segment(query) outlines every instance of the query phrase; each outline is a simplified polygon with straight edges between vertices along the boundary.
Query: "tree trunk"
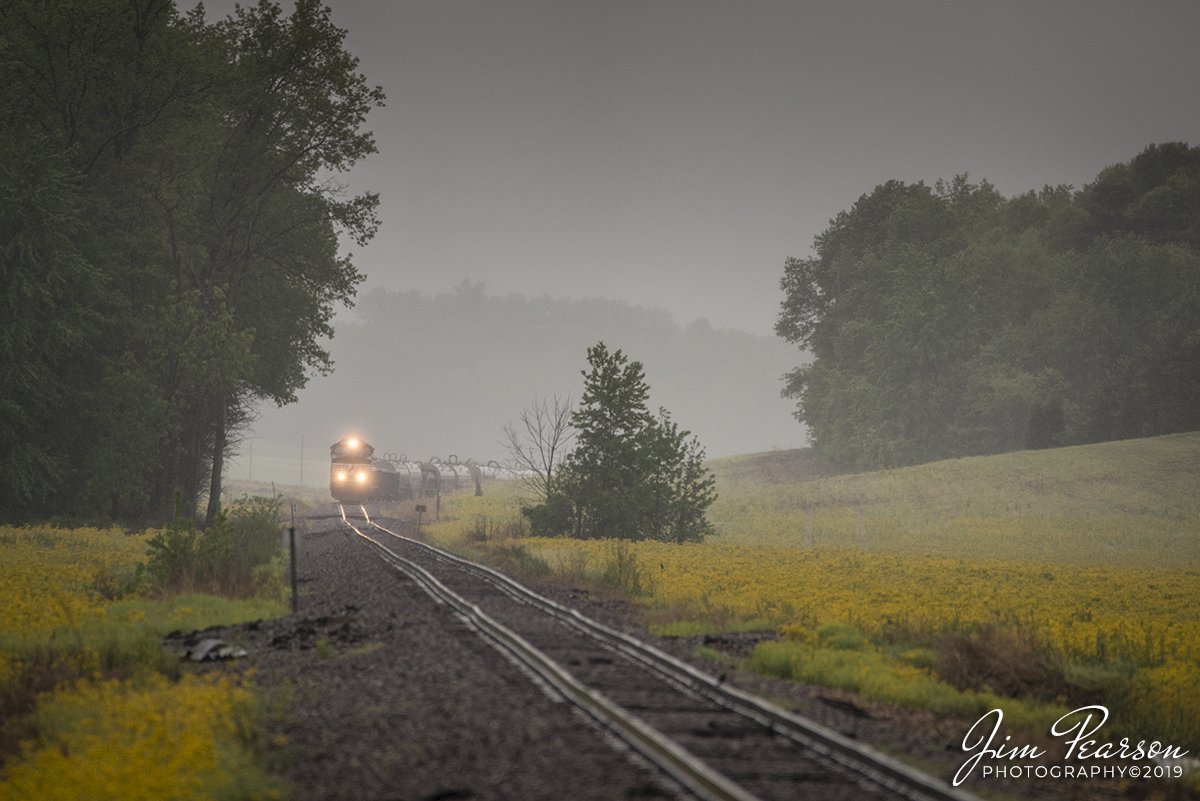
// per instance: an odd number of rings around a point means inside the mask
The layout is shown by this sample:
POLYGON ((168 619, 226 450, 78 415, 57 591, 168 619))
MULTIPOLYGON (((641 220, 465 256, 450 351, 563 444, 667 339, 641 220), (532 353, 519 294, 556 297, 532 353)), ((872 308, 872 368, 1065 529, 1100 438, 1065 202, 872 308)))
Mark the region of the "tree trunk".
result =
POLYGON ((220 500, 222 484, 223 457, 227 439, 226 422, 226 415, 227 403, 223 400, 219 405, 218 415, 215 424, 212 458, 212 469, 208 503, 205 520, 205 529, 215 520, 221 508, 220 500))

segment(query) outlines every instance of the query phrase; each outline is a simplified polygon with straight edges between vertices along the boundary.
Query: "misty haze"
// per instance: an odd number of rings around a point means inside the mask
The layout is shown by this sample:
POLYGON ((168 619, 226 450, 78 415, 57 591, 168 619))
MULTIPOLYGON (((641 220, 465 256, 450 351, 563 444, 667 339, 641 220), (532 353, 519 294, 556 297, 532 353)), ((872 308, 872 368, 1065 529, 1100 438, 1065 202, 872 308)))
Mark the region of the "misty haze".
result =
POLYGON ((682 327, 668 313, 610 300, 573 300, 489 295, 482 284, 461 283, 453 292, 437 295, 374 290, 361 297, 352 313, 343 314, 330 350, 336 364, 334 376, 313 378, 295 406, 264 409, 254 426, 253 465, 248 443, 243 445, 231 478, 299 483, 301 436, 305 437, 304 483, 322 485, 328 468, 328 445, 352 433, 366 438, 380 453, 388 452, 423 461, 432 457, 507 461, 502 432, 538 396, 580 397, 587 348, 601 340, 645 365, 652 409, 665 406, 677 423, 697 436, 710 458, 804 445, 804 428, 793 418, 794 402, 781 398, 781 377, 798 363, 798 351, 778 338, 714 328, 702 319, 682 327))

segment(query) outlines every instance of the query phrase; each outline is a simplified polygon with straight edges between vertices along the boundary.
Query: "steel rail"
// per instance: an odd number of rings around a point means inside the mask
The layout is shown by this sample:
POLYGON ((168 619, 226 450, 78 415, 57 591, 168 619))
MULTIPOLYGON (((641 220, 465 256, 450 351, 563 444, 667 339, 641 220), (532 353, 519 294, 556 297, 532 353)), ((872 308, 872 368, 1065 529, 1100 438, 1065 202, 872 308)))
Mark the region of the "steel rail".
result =
POLYGON ((437 557, 486 578, 534 607, 552 615, 707 698, 792 739, 855 772, 903 796, 934 801, 981 801, 976 795, 955 788, 873 749, 858 743, 831 729, 723 682, 715 677, 655 647, 591 619, 574 609, 562 605, 531 590, 500 571, 468 560, 431 545, 398 534, 370 520, 364 507, 360 507, 368 524, 396 538, 428 550, 437 557))
POLYGON ((476 606, 449 589, 428 571, 369 537, 347 519, 343 510, 342 519, 346 526, 375 549, 384 561, 407 575, 433 598, 450 606, 482 632, 534 671, 565 697, 589 713, 692 792, 706 801, 760 801, 757 797, 730 781, 666 736, 632 715, 597 691, 585 685, 519 635, 494 620, 476 606))

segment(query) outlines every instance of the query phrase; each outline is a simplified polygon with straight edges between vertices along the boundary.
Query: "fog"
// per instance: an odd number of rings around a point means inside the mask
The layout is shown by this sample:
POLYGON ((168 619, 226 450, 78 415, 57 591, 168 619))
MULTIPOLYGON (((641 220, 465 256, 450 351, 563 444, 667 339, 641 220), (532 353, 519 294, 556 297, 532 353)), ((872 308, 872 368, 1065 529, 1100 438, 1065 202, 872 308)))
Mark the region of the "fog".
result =
POLYGON ((702 319, 682 327, 669 313, 610 300, 575 300, 488 295, 485 285, 464 282, 452 292, 433 295, 377 289, 366 294, 339 327, 330 349, 337 366, 332 376, 313 379, 293 406, 263 408, 227 477, 293 484, 301 482, 301 440, 304 448, 304 484, 324 484, 330 444, 351 433, 363 437, 378 450, 427 461, 430 457, 506 461, 509 455, 502 445, 504 426, 517 423, 522 409, 531 406, 535 396, 580 399, 588 347, 600 341, 644 364, 652 411, 664 406, 681 428, 694 432, 710 458, 804 445, 805 430, 791 415, 795 403, 780 397, 780 376, 800 363, 801 353, 777 338, 715 328, 702 319))

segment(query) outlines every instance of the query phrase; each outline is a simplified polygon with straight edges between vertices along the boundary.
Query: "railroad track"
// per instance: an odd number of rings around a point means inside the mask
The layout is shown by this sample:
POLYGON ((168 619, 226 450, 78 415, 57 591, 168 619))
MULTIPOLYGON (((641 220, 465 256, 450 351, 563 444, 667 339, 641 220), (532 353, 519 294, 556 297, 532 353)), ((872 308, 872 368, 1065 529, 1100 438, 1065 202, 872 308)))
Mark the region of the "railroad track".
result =
POLYGON ((526 668, 549 694, 581 707, 694 794, 709 801, 773 801, 777 799, 909 799, 935 801, 979 801, 975 798, 822 726, 747 693, 630 636, 610 628, 538 594, 504 574, 407 537, 371 521, 364 506, 340 508, 342 521, 387 563, 407 575, 437 601, 447 605, 526 668))

